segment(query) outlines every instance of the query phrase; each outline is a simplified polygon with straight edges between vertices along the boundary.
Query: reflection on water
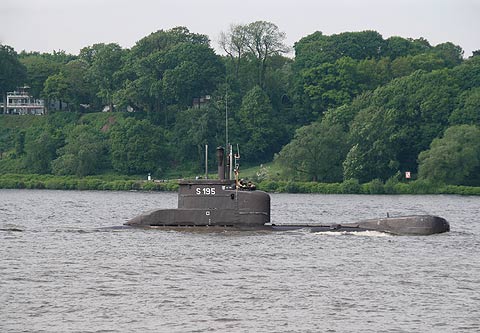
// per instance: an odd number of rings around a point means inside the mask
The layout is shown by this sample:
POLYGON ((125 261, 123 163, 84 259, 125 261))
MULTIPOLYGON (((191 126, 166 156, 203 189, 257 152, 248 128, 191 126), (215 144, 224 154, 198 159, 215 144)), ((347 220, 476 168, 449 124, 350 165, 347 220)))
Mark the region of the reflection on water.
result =
POLYGON ((272 194, 272 221, 276 223, 340 223, 381 216, 412 214, 435 214, 445 217, 451 224, 451 233, 423 237, 389 236, 374 232, 350 233, 310 233, 304 230, 288 232, 233 232, 201 233, 115 228, 134 216, 150 209, 176 207, 175 193, 34 191, 26 190, 0 190, 0 247, 2 254, 0 262, 0 332, 202 332, 206 331, 239 332, 474 332, 480 331, 479 312, 480 265, 476 254, 480 246, 479 198, 451 196, 402 196, 302 195, 272 194))

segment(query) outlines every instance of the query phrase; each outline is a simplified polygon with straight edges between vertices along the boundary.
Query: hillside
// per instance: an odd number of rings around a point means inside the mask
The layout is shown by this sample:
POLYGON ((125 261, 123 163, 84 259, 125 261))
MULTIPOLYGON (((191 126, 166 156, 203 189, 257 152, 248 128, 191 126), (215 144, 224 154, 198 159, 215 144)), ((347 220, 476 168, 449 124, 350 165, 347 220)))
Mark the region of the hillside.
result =
MULTIPOLYGON (((347 32, 329 36, 316 32, 299 40, 295 45, 295 59, 284 57, 282 34, 276 34, 275 49, 267 48, 252 54, 247 41, 235 52, 237 34, 269 31, 279 31, 271 22, 257 21, 227 32, 223 40, 227 56, 216 55, 207 36, 190 32, 186 27, 157 31, 141 39, 131 49, 123 49, 116 43, 86 46, 77 57, 56 51, 52 54, 18 53, 5 45, 0 48, 0 64, 9 63, 9 80, 3 81, 0 90, 2 94, 21 82, 29 85, 34 96, 62 102, 62 110, 49 109, 46 116, 0 115, 0 173, 26 173, 85 176, 102 174, 143 175, 150 173, 157 179, 202 174, 205 144, 210 147, 212 156, 215 147, 225 145, 227 116, 229 141, 240 146, 243 166, 255 166, 275 160, 275 172, 268 177, 287 180, 333 182, 355 179, 363 183, 375 180, 402 179, 406 172, 417 178, 457 185, 479 185, 480 147, 478 142, 480 93, 480 58, 476 52, 470 59, 463 59, 461 47, 446 42, 432 47, 427 40, 396 37, 384 38, 375 31, 347 32), (114 112, 99 112, 106 107, 114 112)), ((0 73, 6 73, 8 69, 1 64, 0 73)))

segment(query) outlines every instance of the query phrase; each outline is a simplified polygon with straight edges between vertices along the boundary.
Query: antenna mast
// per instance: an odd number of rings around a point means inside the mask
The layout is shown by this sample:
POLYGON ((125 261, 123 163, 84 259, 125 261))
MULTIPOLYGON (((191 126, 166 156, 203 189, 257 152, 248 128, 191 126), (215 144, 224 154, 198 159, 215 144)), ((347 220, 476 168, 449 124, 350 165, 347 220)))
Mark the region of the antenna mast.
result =
POLYGON ((229 143, 228 130, 228 87, 226 84, 225 101, 225 121, 226 139, 226 147, 227 147, 229 143))
POLYGON ((225 99, 225 127, 226 143, 225 148, 226 146, 227 156, 227 163, 229 167, 228 174, 228 179, 232 179, 232 147, 229 142, 228 123, 228 88, 227 75, 226 78, 225 99))

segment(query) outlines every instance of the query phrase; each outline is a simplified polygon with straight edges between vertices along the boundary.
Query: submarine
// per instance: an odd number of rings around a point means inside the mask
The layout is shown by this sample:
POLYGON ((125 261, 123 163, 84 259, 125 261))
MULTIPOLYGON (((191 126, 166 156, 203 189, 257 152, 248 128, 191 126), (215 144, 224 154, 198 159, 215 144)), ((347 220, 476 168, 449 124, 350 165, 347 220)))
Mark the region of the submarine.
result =
POLYGON ((414 215, 363 220, 351 223, 335 224, 279 224, 271 223, 270 216, 270 197, 268 193, 256 189, 254 184, 243 182, 239 177, 238 153, 233 156, 231 146, 226 157, 224 147, 217 147, 218 179, 203 179, 179 180, 178 201, 178 207, 169 209, 158 209, 146 212, 128 221, 125 225, 132 227, 170 229, 168 230, 207 228, 211 230, 250 230, 285 231, 306 229, 312 232, 375 231, 397 235, 428 235, 446 232, 450 230, 449 224, 444 218, 431 215, 414 215))

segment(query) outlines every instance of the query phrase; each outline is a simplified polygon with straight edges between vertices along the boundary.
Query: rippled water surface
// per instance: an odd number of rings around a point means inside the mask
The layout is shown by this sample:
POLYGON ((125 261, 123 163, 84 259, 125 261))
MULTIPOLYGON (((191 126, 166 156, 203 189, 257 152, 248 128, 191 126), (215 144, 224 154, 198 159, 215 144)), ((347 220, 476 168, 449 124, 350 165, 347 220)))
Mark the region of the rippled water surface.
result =
POLYGON ((358 233, 258 232, 225 232, 215 233, 103 228, 119 225, 148 209, 176 207, 176 193, 42 191, 30 190, 0 190, 0 332, 352 332, 480 332, 480 197, 451 196, 272 195, 272 221, 276 223, 341 223, 382 216, 408 214, 435 214, 446 218, 451 224, 451 233, 430 236, 392 236, 371 232, 358 233))

